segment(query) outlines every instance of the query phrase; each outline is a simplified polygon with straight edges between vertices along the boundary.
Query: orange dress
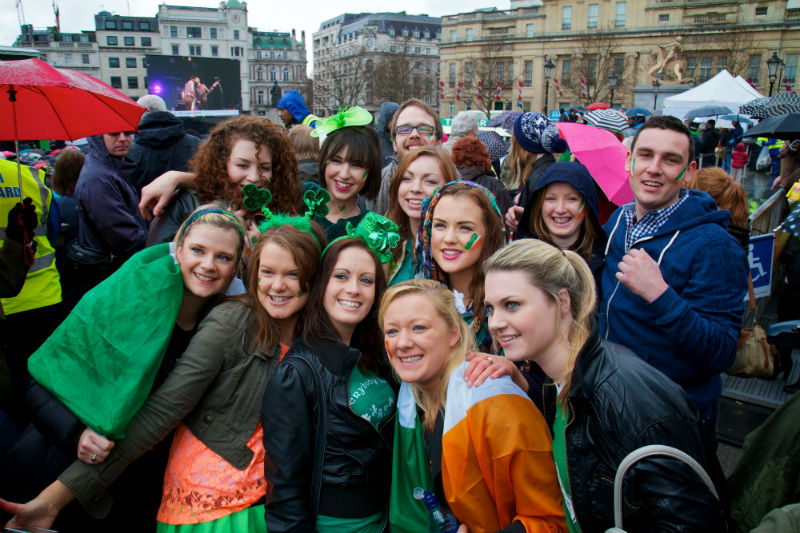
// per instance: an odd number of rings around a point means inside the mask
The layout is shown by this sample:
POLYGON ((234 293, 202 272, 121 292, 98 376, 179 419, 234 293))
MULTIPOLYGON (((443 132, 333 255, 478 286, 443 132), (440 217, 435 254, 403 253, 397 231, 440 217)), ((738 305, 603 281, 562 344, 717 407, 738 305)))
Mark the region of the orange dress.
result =
MULTIPOLYGON (((157 521, 167 524, 191 524, 211 521, 240 511, 253 505, 265 497, 267 483, 264 476, 263 430, 260 421, 246 445, 255 453, 251 462, 244 470, 238 470, 197 439, 185 425, 181 424, 176 429, 164 478, 162 500, 157 516, 157 521)), ((281 345, 281 360, 288 350, 288 346, 281 345)))

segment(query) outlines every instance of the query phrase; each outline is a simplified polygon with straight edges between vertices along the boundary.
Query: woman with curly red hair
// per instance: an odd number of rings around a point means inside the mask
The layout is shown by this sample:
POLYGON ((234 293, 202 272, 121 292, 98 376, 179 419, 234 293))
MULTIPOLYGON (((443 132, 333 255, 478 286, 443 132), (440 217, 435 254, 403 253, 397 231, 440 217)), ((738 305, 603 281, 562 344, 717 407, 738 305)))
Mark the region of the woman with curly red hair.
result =
POLYGON ((302 190, 298 175, 298 166, 291 143, 282 128, 267 119, 243 115, 223 121, 213 129, 190 162, 194 186, 194 190, 181 189, 170 204, 160 211, 151 224, 147 244, 152 245, 171 240, 180 224, 197 205, 217 200, 231 201, 235 206, 241 206, 242 197, 241 187, 250 182, 262 187, 269 183, 274 197, 269 207, 278 212, 297 214, 299 200, 302 196, 302 190))
POLYGON ((476 137, 468 136, 460 139, 454 143, 451 155, 461 180, 476 182, 485 187, 493 194, 503 214, 514 205, 511 195, 499 179, 493 175, 493 169, 488 149, 481 140, 476 137))

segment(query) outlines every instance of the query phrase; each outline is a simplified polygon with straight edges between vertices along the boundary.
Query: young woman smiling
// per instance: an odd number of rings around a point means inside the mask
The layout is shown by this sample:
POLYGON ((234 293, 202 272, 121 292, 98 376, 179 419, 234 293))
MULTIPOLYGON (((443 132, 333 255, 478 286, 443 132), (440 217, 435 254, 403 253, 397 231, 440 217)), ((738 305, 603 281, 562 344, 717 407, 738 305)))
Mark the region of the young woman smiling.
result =
POLYGON ((398 225, 401 238, 400 243, 394 250, 389 272, 389 286, 413 278, 415 258, 414 252, 420 222, 422 200, 433 195, 434 191, 449 182, 458 179, 456 169, 450 158, 441 148, 434 146, 424 146, 407 153, 400 161, 389 191, 389 206, 386 217, 398 225))
POLYGON ((324 251, 319 280, 311 289, 302 337, 294 344, 267 387, 263 398, 262 425, 275 430, 265 432, 265 473, 272 490, 267 495, 266 523, 270 533, 293 531, 316 531, 322 533, 381 532, 385 526, 391 464, 391 422, 396 407, 390 367, 383 356, 383 343, 377 323, 378 302, 386 283, 382 262, 391 259, 391 250, 375 243, 396 238, 396 225, 370 212, 349 236, 335 241, 324 251), (378 256, 366 243, 376 246, 378 256))
MULTIPOLYGON (((592 274, 582 257, 538 240, 530 239, 513 242, 486 260, 486 298, 490 332, 504 350, 505 358, 515 362, 530 361, 539 365, 554 384, 546 386, 544 411, 553 432, 553 455, 563 494, 565 511, 570 531, 604 531, 613 525, 613 481, 619 464, 630 452, 652 443, 680 448, 704 466, 717 459, 705 456, 697 415, 681 388, 626 348, 600 341, 594 322, 595 290, 592 274)), ((623 517, 626 531, 723 531, 721 506, 698 476, 679 460, 660 457, 644 459, 630 467, 624 481, 623 517)), ((478 385, 487 377, 505 374, 497 356, 474 357, 463 378, 478 385)))
MULTIPOLYGON (((148 246, 171 240, 178 226, 198 204, 218 200, 226 200, 240 207, 242 199, 241 187, 249 182, 262 187, 268 183, 274 195, 271 205, 274 211, 296 215, 302 191, 298 175, 297 163, 290 141, 282 128, 266 119, 243 115, 226 120, 215 126, 190 162, 191 173, 170 172, 156 179, 147 189, 165 186, 164 195, 169 197, 174 189, 173 181, 180 178, 196 190, 180 189, 175 197, 151 222, 148 237, 148 246)), ((259 235, 252 224, 249 232, 251 237, 259 235)))
POLYGON ((585 167, 579 162, 557 162, 550 166, 544 173, 533 191, 531 200, 522 215, 515 238, 536 238, 554 245, 563 250, 571 250, 579 254, 589 265, 593 272, 597 272, 602 267, 606 238, 598 218, 598 203, 594 180, 585 167))
POLYGON ((492 194, 480 185, 470 182, 456 181, 445 184, 433 197, 424 200, 422 207, 422 223, 419 229, 416 272, 424 278, 439 281, 455 292, 457 309, 476 335, 478 343, 483 351, 491 350, 491 338, 488 334, 483 303, 483 272, 481 266, 484 260, 506 243, 502 217, 492 194))
POLYGON ((390 288, 383 298, 379 317, 392 367, 402 383, 399 395, 394 442, 390 526, 394 533, 430 532, 428 510, 416 493, 421 488, 436 494, 440 502, 447 502, 455 517, 470 531, 565 531, 566 527, 552 455, 551 438, 545 420, 534 405, 510 379, 492 380, 475 389, 468 389, 463 379, 466 353, 475 349, 474 336, 455 308, 453 294, 440 284, 430 280, 411 280, 390 288))
POLYGON ((199 330, 164 382, 147 400, 127 427, 125 438, 117 441, 102 463, 91 466, 77 461, 35 500, 23 507, 6 507, 18 515, 11 523, 47 525, 62 506, 75 497, 93 514, 103 515, 110 505, 103 491, 128 465, 177 426, 164 478, 157 530, 163 532, 182 532, 265 531, 263 502, 267 486, 264 477, 263 432, 259 415, 264 388, 293 340, 319 263, 320 248, 326 244, 324 232, 312 222, 308 231, 287 224, 267 229, 256 244, 250 258, 248 291, 245 295, 216 307, 200 325, 199 330))

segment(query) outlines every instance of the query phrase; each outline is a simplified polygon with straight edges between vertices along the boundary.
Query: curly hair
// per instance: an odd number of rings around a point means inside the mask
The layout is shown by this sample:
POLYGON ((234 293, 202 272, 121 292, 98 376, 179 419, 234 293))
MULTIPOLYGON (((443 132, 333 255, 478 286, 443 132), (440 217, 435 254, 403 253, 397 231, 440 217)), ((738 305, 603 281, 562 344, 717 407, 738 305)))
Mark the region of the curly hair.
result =
POLYGON ((492 171, 491 159, 488 150, 482 141, 476 137, 468 136, 459 139, 454 143, 451 154, 453 162, 456 166, 471 167, 478 167, 488 172, 492 171))
POLYGON ((231 182, 227 172, 227 164, 235 141, 242 139, 252 141, 256 146, 257 151, 264 147, 270 151, 272 162, 272 177, 269 182, 269 188, 273 196, 269 207, 271 211, 290 214, 297 214, 302 192, 295 153, 284 129, 265 118, 242 115, 224 121, 213 128, 208 138, 203 142, 190 162, 190 168, 196 175, 195 185, 199 200, 204 203, 219 199, 232 200, 236 205, 240 205, 242 200, 241 187, 231 182))

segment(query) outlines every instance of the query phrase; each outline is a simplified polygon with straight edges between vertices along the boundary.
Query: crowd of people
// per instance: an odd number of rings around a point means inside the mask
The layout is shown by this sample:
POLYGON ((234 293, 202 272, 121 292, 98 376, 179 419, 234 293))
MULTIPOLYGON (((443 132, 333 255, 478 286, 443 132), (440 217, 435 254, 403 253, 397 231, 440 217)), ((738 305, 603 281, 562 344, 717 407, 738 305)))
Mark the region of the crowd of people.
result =
MULTIPOLYGON (((202 142, 186 133, 157 97, 147 96, 139 132, 108 133, 91 138, 85 158, 65 149, 56 162, 55 197, 39 174, 23 166, 25 204, 11 198, 3 248, 2 337, 7 369, 0 367, 0 507, 11 527, 54 527, 62 531, 257 532, 604 531, 614 525, 614 477, 625 456, 653 443, 676 448, 701 465, 714 484, 710 487, 686 462, 670 457, 649 457, 632 466, 625 477, 622 517, 627 531, 724 531, 730 524, 726 479, 717 460, 715 428, 722 373, 734 362, 748 282, 746 200, 740 185, 716 165, 698 170, 695 135, 674 117, 651 117, 631 136, 625 166, 634 201, 613 207, 586 167, 574 159, 556 124, 539 112, 525 112, 512 124, 509 147, 485 142, 469 120, 457 116, 448 142, 435 109, 418 99, 383 106, 377 121, 363 108, 344 109, 328 119, 311 116, 298 92, 281 100, 283 126, 260 117, 238 116, 219 123, 202 142)), ((17 166, 0 160, 3 176, 17 166)))

